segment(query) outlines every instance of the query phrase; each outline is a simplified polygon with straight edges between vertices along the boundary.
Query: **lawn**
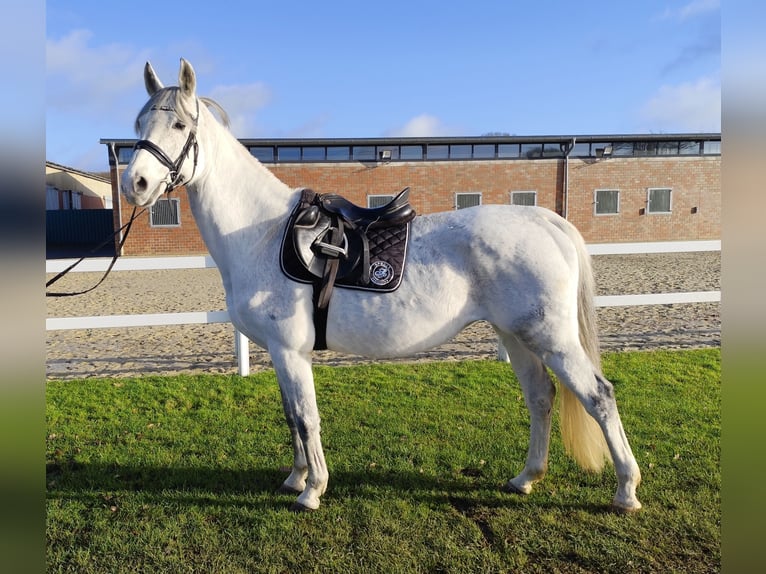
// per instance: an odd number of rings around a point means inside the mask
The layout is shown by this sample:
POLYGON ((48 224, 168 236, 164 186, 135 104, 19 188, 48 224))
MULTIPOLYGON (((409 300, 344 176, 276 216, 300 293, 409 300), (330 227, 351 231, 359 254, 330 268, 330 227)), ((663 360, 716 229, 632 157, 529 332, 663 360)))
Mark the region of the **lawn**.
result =
POLYGON ((602 475, 586 474, 564 455, 555 418, 549 473, 530 496, 518 497, 501 492, 499 487, 523 467, 528 438, 528 417, 517 381, 508 365, 492 361, 382 365, 315 369, 324 448, 330 473, 330 486, 317 513, 297 514, 288 511, 294 497, 276 492, 293 457, 273 371, 247 376, 191 376, 51 381, 47 387, 47 572, 109 573, 222 572, 716 572, 720 570, 720 349, 605 354, 604 372, 614 383, 623 423, 644 477, 638 493, 645 509, 628 517, 608 512, 617 482, 611 467, 602 475))

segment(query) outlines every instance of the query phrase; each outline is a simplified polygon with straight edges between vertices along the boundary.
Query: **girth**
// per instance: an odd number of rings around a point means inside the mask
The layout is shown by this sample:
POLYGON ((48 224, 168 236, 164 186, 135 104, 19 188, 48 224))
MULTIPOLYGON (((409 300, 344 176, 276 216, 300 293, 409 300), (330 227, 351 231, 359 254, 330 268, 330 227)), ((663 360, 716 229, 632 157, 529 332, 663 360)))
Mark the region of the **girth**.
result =
POLYGON ((293 280, 313 285, 314 320, 316 333, 315 349, 326 349, 325 335, 328 305, 335 286, 382 292, 389 292, 398 288, 402 278, 406 256, 406 243, 409 232, 409 223, 416 215, 409 202, 409 188, 405 188, 388 204, 374 208, 362 208, 335 194, 318 194, 309 189, 302 189, 300 201, 289 218, 283 237, 280 259, 282 271, 293 280))

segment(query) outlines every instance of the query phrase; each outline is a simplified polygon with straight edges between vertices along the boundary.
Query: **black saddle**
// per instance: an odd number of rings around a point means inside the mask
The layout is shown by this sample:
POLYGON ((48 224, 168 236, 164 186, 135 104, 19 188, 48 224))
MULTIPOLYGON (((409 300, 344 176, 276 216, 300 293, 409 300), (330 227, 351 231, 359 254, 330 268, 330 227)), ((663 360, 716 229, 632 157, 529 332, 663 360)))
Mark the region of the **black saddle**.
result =
POLYGON ((292 280, 314 284, 314 313, 317 336, 316 349, 326 348, 325 333, 327 309, 334 286, 365 290, 389 292, 398 288, 403 274, 409 225, 416 214, 409 202, 409 188, 405 188, 388 203, 377 208, 363 208, 336 194, 317 194, 309 189, 302 190, 300 201, 291 215, 284 233, 280 257, 281 270, 292 280))

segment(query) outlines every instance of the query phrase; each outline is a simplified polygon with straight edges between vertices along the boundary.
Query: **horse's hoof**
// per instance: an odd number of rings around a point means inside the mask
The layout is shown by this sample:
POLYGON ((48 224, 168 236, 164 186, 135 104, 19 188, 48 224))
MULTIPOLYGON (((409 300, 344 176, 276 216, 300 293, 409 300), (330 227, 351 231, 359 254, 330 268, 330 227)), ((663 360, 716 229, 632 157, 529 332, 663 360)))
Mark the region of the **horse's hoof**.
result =
POLYGON ((637 513, 642 507, 640 503, 637 503, 637 506, 627 506, 619 505, 613 502, 611 506, 611 511, 616 514, 625 515, 637 513))
POLYGON ((278 493, 283 494, 299 494, 303 491, 302 490, 296 489, 291 487, 284 484, 282 484, 277 490, 278 493))
POLYGON ((313 512, 317 509, 313 509, 306 506, 298 502, 295 502, 290 508, 291 511, 297 513, 304 513, 313 512))
POLYGON ((523 491, 515 486, 512 482, 509 481, 501 487, 501 491, 511 494, 523 496, 527 496, 529 494, 523 491))

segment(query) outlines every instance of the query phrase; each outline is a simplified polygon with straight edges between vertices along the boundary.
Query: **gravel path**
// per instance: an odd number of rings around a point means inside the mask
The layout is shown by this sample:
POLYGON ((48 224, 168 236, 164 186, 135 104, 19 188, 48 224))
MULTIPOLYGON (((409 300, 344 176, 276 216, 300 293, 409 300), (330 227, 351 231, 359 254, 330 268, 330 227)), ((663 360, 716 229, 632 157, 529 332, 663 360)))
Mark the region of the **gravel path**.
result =
MULTIPOLYGON (((48 332, 46 339, 47 354, 46 373, 49 379, 135 376, 150 374, 204 373, 236 373, 233 328, 229 323, 159 327, 74 330, 48 332)), ((223 310, 225 306, 223 289, 216 269, 189 270, 113 272, 100 287, 86 295, 47 299, 47 317, 55 317, 223 310)), ((598 310, 602 350, 630 350, 656 348, 694 348, 720 345, 720 303, 686 304, 603 308, 598 310)), ((598 295, 606 295, 720 290, 720 251, 698 253, 594 256, 593 261, 598 295)), ((496 337, 488 324, 481 322, 468 327, 450 342, 426 353, 420 353, 398 361, 485 359, 496 356, 496 337)), ((99 273, 71 273, 56 284, 57 290, 71 291, 92 286, 100 277, 99 273)), ((362 358, 326 351, 315 353, 315 363, 331 365, 360 363, 362 358)), ((250 349, 251 371, 271 368, 268 354, 252 343, 250 349)))

